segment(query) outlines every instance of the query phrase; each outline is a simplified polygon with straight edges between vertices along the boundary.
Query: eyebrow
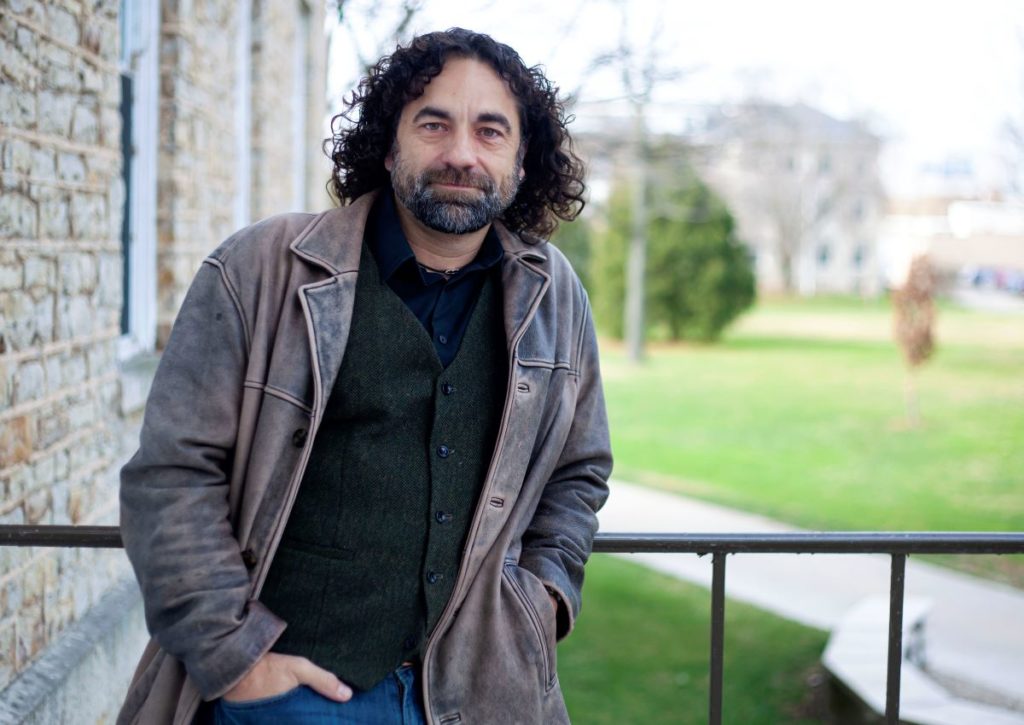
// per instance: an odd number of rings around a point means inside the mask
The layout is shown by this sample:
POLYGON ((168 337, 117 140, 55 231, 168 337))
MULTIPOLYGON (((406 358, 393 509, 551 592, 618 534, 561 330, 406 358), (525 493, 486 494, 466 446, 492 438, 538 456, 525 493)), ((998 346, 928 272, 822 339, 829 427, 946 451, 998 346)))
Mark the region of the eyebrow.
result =
MULTIPOLYGON (((495 123, 503 127, 507 133, 512 133, 512 126, 510 121, 504 114, 496 112, 485 112, 477 116, 477 122, 490 123, 495 123)), ((439 108, 431 106, 425 106, 416 113, 412 119, 414 123, 425 117, 438 118, 444 120, 452 120, 452 115, 448 112, 439 108)))

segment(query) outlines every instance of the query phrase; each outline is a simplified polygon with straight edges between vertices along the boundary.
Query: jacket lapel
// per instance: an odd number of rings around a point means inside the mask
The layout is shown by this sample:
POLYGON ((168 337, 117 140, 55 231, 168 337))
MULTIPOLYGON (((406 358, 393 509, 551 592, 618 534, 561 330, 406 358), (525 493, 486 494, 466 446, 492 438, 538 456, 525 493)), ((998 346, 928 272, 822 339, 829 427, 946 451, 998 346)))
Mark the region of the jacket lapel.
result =
POLYGON ((340 368, 347 344, 353 309, 356 283, 366 222, 379 191, 361 197, 350 205, 323 212, 290 246, 293 252, 306 261, 323 268, 330 276, 326 279, 299 287, 300 302, 304 313, 314 370, 314 426, 318 424, 340 368))

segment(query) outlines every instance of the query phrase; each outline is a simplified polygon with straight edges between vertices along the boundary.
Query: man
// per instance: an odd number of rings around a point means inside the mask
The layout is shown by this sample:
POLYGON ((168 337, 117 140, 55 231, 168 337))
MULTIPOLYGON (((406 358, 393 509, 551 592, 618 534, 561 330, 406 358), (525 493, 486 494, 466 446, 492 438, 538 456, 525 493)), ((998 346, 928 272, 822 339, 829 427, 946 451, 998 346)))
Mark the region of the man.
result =
POLYGON ((555 642, 570 632, 580 605, 581 579, 612 468, 595 339, 586 295, 562 254, 539 238, 582 207, 582 165, 573 153, 556 91, 538 69, 527 69, 514 51, 484 35, 455 29, 421 36, 375 65, 354 96, 333 145, 333 189, 345 205, 319 215, 288 214, 260 222, 227 239, 202 265, 178 316, 154 382, 137 453, 122 471, 122 535, 143 591, 148 625, 154 637, 141 661, 119 721, 144 724, 214 719, 227 723, 568 723, 556 676, 555 642))

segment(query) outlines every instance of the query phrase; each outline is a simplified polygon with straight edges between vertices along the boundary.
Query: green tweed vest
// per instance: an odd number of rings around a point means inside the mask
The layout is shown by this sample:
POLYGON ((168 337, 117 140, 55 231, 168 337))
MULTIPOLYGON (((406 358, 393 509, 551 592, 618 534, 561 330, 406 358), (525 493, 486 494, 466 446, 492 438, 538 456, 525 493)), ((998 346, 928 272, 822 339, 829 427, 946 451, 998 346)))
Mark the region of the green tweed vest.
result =
POLYGON ((443 369, 426 329, 381 278, 372 254, 364 245, 346 354, 327 405, 295 503, 259 599, 289 624, 272 651, 305 656, 359 689, 369 689, 404 661, 416 658, 452 593, 467 535, 492 454, 507 385, 507 360, 498 269, 488 273, 455 360, 443 369))

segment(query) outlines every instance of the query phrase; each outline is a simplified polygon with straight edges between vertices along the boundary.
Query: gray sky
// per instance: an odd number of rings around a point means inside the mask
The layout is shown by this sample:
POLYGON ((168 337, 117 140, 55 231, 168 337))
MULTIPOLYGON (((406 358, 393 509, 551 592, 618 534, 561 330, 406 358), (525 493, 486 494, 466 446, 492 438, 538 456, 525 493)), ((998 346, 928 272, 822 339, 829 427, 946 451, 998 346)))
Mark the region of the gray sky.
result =
MULTIPOLYGON (((741 100, 753 93, 772 100, 809 102, 838 117, 864 117, 888 140, 884 167, 887 184, 895 190, 912 183, 913 171, 923 163, 941 161, 947 157, 970 157, 983 174, 998 175, 1004 150, 997 133, 1007 117, 1024 118, 1024 5, 1020 0, 860 0, 853 2, 798 0, 713 0, 674 2, 635 0, 627 3, 625 31, 637 48, 651 48, 652 28, 661 28, 655 43, 663 66, 686 71, 679 80, 661 85, 655 97, 665 102, 661 122, 669 124, 681 105, 741 100)), ((617 70, 585 74, 595 54, 616 47, 624 26, 622 12, 613 0, 581 0, 497 2, 493 0, 428 0, 412 26, 418 32, 458 25, 485 32, 516 48, 528 64, 544 64, 550 77, 568 91, 582 85, 584 100, 622 95, 617 70)), ((347 50, 348 36, 340 34, 332 66, 335 89, 353 77, 355 67, 347 50)), ((381 33, 392 23, 385 9, 379 18, 358 31, 367 52, 383 40, 381 33)), ((353 17, 367 14, 372 0, 350 0, 353 17)), ((600 109, 585 104, 576 112, 581 118, 600 109)))

